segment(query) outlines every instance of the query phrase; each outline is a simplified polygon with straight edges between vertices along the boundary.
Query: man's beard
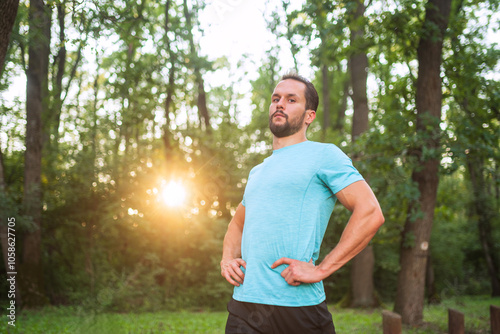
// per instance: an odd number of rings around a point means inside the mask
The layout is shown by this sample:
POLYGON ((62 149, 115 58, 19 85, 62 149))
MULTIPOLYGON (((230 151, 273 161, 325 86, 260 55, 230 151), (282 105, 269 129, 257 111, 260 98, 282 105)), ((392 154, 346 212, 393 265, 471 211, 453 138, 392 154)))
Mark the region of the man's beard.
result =
POLYGON ((298 117, 295 121, 289 122, 288 120, 289 116, 279 111, 275 111, 269 119, 269 127, 271 131, 276 137, 281 138, 290 136, 300 131, 303 125, 306 114, 305 110, 301 117, 298 117), (278 113, 283 114, 285 118, 285 122, 281 124, 275 124, 273 121, 274 116, 278 113))

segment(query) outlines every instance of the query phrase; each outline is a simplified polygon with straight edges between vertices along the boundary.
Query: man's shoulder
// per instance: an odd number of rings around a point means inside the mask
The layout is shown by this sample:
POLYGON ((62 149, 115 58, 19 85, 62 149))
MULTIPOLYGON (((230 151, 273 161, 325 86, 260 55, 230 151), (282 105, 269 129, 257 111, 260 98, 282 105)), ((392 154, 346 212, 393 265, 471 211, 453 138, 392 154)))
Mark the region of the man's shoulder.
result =
POLYGON ((336 154, 343 153, 343 151, 336 145, 332 143, 326 143, 311 141, 309 141, 308 144, 310 150, 313 150, 321 152, 323 154, 329 155, 330 154, 336 154))
POLYGON ((332 143, 328 143, 312 141, 308 141, 308 145, 309 143, 310 147, 312 147, 320 149, 334 148, 338 148, 337 147, 336 145, 332 143))
POLYGON ((262 165, 263 167, 265 161, 263 161, 259 163, 253 167, 251 169, 249 173, 249 175, 251 175, 261 168, 262 168, 262 165))

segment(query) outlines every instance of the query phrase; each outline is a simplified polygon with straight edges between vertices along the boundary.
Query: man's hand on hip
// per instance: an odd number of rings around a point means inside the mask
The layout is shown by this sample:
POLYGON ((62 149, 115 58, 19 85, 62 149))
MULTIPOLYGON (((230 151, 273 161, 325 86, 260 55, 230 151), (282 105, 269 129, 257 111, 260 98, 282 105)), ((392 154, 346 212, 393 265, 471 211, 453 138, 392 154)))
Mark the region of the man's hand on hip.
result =
POLYGON ((246 270, 246 262, 240 258, 235 258, 237 259, 223 260, 220 262, 221 268, 221 275, 230 283, 235 286, 238 286, 243 283, 244 279, 244 274, 241 268, 242 265, 246 270))
POLYGON ((270 269, 274 269, 279 266, 287 263, 288 267, 282 271, 281 275, 286 281, 289 285, 296 286, 300 285, 302 283, 314 283, 318 282, 322 280, 322 278, 316 267, 311 260, 310 262, 305 262, 288 258, 283 257, 273 263, 270 269))

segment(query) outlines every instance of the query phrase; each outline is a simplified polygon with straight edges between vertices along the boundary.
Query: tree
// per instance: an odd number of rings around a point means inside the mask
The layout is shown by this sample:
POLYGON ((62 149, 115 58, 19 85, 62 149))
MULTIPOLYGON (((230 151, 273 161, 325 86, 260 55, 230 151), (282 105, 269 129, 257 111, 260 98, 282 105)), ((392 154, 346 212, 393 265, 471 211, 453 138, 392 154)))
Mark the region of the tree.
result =
POLYGON ((29 62, 27 72, 27 89, 26 112, 27 113, 25 166, 24 179, 24 197, 23 201, 25 214, 32 217, 33 223, 32 229, 26 232, 23 242, 24 246, 20 271, 20 287, 23 304, 27 307, 37 306, 46 303, 43 280, 42 256, 42 195, 41 182, 42 160, 42 115, 46 107, 44 100, 47 96, 48 71, 50 36, 50 8, 41 0, 31 0, 30 5, 30 15, 29 19, 31 40, 29 47, 29 62))
MULTIPOLYGON (((282 0, 282 6, 283 10, 286 16, 286 37, 290 45, 290 49, 292 56, 294 64, 294 68, 295 72, 299 72, 298 66, 297 55, 300 49, 294 40, 295 32, 292 26, 293 19, 296 17, 296 13, 288 14, 288 8, 290 5, 290 0, 282 0)), ((269 22, 268 25, 269 27, 269 22)))
POLYGON ((57 14, 57 20, 59 33, 58 48, 57 53, 54 57, 53 65, 50 69, 50 77, 52 78, 50 95, 47 99, 49 100, 47 109, 43 118, 44 140, 44 149, 49 153, 57 154, 57 149, 60 133, 61 116, 64 103, 68 96, 69 90, 76 76, 78 67, 81 65, 82 57, 82 50, 85 45, 89 35, 89 31, 92 26, 93 17, 88 17, 88 14, 81 12, 77 12, 77 9, 73 8, 74 24, 79 24, 81 27, 75 27, 80 35, 74 40, 78 42, 76 53, 68 52, 67 47, 68 39, 66 31, 67 27, 67 0, 60 0, 55 3, 57 14), (68 62, 68 58, 74 59, 73 63, 68 62), (66 79, 64 84, 63 79, 66 79), (68 71, 68 64, 70 67, 68 71))
MULTIPOLYGON (((320 121, 322 130, 321 137, 323 141, 327 140, 328 131, 333 127, 338 131, 340 137, 344 136, 343 130, 349 83, 349 79, 341 65, 341 61, 346 57, 344 44, 345 42, 345 24, 338 22, 331 22, 340 9, 333 3, 325 2, 314 0, 309 0, 304 7, 304 10, 311 18, 314 28, 310 27, 309 29, 316 34, 320 42, 319 46, 313 52, 312 65, 317 66, 318 88, 321 89, 321 98, 322 102, 319 109, 319 114, 323 114, 320 121)), ((307 35, 307 30, 303 28, 297 32, 307 35)), ((307 37, 309 43, 312 37, 307 37)))
POLYGON ((329 23, 326 15, 332 11, 331 4, 319 2, 316 9, 315 14, 316 21, 318 28, 318 32, 321 44, 318 50, 318 65, 320 69, 321 77, 322 105, 322 111, 323 115, 322 120, 322 132, 323 140, 326 136, 326 132, 331 126, 330 89, 331 91, 330 82, 331 81, 329 68, 330 66, 329 56, 328 52, 331 46, 328 39, 329 31, 329 23))
MULTIPOLYGON (((364 17, 365 9, 364 0, 355 0, 345 4, 349 8, 350 28, 350 36, 351 54, 349 60, 349 68, 351 76, 353 111, 352 131, 351 133, 353 143, 362 134, 368 130, 369 126, 369 112, 367 92, 368 58, 366 52, 366 42, 364 42, 364 34, 365 22, 364 17)), ((372 307, 377 305, 374 290, 373 272, 374 270, 375 258, 372 245, 370 244, 355 257, 352 262, 351 273, 351 307, 372 307)), ((369 175, 365 175, 366 180, 369 175)))
POLYGON ((7 241, 8 229, 7 224, 4 224, 7 218, 5 215, 5 207, 4 209, 6 194, 5 190, 6 190, 3 156, 2 150, 0 148, 0 199, 1 211, 0 218, 2 223, 0 225, 0 238, 2 250, 2 260, 3 258, 5 268, 7 268, 8 262, 8 246, 7 241))
POLYGON ((342 4, 338 4, 316 0, 307 0, 302 9, 286 13, 290 2, 283 1, 283 7, 286 17, 286 26, 280 30, 279 23, 284 21, 279 11, 273 13, 274 25, 268 25, 269 30, 275 33, 278 38, 286 38, 290 45, 295 67, 297 68, 297 54, 299 50, 310 50, 310 65, 316 72, 313 82, 320 93, 321 102, 317 114, 317 124, 321 126, 321 132, 317 139, 323 141, 333 141, 344 137, 344 123, 349 91, 349 79, 346 58, 347 54, 346 50, 348 31, 345 24, 345 11, 342 4))
POLYGON ((166 91, 166 95, 164 107, 165 118, 166 122, 163 128, 163 140, 165 148, 165 156, 168 163, 171 158, 171 152, 172 148, 170 128, 170 114, 172 107, 173 97, 175 90, 175 78, 176 58, 175 54, 172 49, 172 44, 168 35, 171 28, 171 21, 169 12, 171 7, 172 2, 171 0, 167 0, 165 6, 164 38, 165 42, 165 46, 169 59, 170 66, 168 74, 168 79, 166 91))
POLYGON ((440 154, 440 128, 442 96, 440 75, 442 59, 442 46, 451 8, 451 0, 429 0, 426 5, 425 19, 417 51, 418 62, 419 66, 416 93, 416 104, 417 116, 416 127, 420 140, 412 153, 418 162, 412 173, 412 180, 418 185, 419 195, 417 200, 410 204, 408 217, 406 221, 402 236, 400 260, 401 268, 398 278, 397 293, 394 310, 401 315, 404 323, 415 325, 422 323, 425 288, 425 278, 426 268, 439 176, 440 154), (418 210, 419 214, 415 217, 414 210, 418 210))
POLYGON ((2 75, 6 56, 9 44, 11 32, 15 21, 19 5, 19 0, 6 0, 0 2, 0 13, 2 13, 0 17, 0 78, 2 75))
MULTIPOLYGON (((468 206, 469 212, 469 220, 476 223, 479 242, 483 255, 485 267, 489 276, 492 296, 500 296, 500 259, 494 231, 500 226, 500 206, 499 195, 500 175, 499 171, 500 159, 499 112, 498 81, 486 79, 487 72, 494 72, 498 62, 499 51, 493 46, 481 43, 484 38, 480 28, 473 33, 463 33, 467 25, 478 19, 474 17, 474 11, 462 11, 463 2, 459 2, 454 11, 451 33, 451 49, 444 64, 446 76, 446 87, 454 99, 450 103, 449 120, 455 136, 450 136, 450 151, 455 160, 455 164, 459 163, 466 167, 466 175, 470 184, 471 201, 468 206)), ((498 4, 490 4, 494 6, 498 8, 498 4)), ((482 18, 491 19, 487 15, 482 18)))
POLYGON ((473 216, 477 217, 477 222, 479 238, 491 284, 491 296, 496 297, 500 296, 500 283, 498 249, 493 238, 493 230, 494 222, 498 222, 499 218, 499 214, 498 205, 495 205, 494 182, 498 182, 498 166, 493 165, 493 169, 488 168, 486 160, 478 148, 472 148, 467 155, 467 167, 472 187, 473 199, 471 209, 473 216))
POLYGON ((190 47, 190 56, 195 77, 195 82, 197 86, 197 106, 201 124, 204 124, 205 129, 209 134, 211 131, 210 116, 209 111, 207 107, 207 101, 204 80, 201 72, 202 68, 202 60, 199 56, 196 47, 193 34, 192 13, 188 7, 187 0, 184 0, 183 3, 184 17, 185 16, 188 39, 190 47))

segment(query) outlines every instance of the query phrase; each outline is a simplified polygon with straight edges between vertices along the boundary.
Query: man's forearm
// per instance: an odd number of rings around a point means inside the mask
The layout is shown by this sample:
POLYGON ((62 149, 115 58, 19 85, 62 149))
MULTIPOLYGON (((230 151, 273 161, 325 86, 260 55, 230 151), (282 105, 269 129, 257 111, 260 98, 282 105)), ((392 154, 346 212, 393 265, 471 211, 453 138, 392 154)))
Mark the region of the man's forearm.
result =
POLYGON ((340 240, 336 247, 331 251, 317 267, 323 279, 329 276, 339 269, 366 247, 384 221, 381 211, 373 207, 373 211, 368 214, 360 214, 358 217, 358 212, 354 212, 342 235, 340 240))
POLYGON ((232 221, 229 225, 223 243, 223 249, 222 260, 229 260, 241 257, 241 247, 242 231, 240 227, 232 221))
POLYGON ((242 238, 243 228, 245 217, 245 207, 240 203, 237 208, 235 213, 228 227, 223 243, 223 249, 222 260, 229 260, 241 257, 241 242, 242 238))
POLYGON ((233 218, 230 223, 223 242, 223 251, 221 263, 221 275, 230 283, 235 286, 238 286, 243 283, 244 278, 244 274, 240 267, 242 266, 246 269, 246 263, 241 257, 241 244, 245 214, 245 207, 240 203, 233 218))

